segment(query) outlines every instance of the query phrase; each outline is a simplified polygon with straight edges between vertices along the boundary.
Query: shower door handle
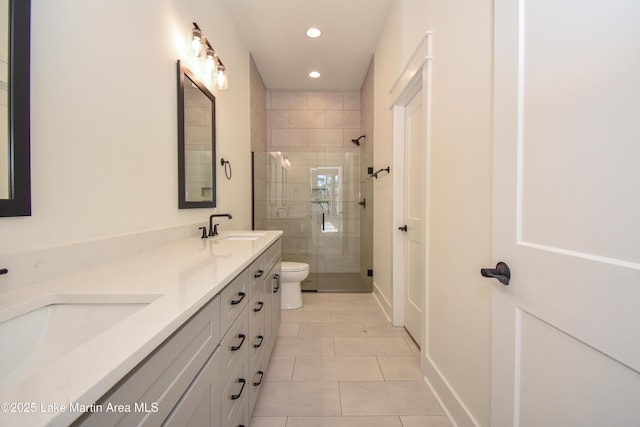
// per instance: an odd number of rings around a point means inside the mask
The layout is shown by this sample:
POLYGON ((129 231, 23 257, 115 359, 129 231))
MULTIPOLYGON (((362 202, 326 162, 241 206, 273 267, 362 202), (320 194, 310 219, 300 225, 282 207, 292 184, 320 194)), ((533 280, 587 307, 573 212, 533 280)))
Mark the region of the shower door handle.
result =
POLYGON ((325 215, 326 214, 322 213, 322 231, 325 231, 325 215))

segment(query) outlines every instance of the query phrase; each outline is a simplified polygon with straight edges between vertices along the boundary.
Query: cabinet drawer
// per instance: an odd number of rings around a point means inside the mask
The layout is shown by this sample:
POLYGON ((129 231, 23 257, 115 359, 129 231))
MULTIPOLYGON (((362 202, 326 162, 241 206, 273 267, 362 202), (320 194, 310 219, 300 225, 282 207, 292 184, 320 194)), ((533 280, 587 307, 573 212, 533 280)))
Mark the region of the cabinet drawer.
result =
POLYGON ((245 423, 237 424, 239 420, 246 419, 248 414, 248 396, 251 384, 248 374, 248 367, 246 361, 236 366, 224 388, 222 393, 221 400, 222 427, 236 427, 239 425, 249 426, 245 423))
POLYGON ((248 286, 248 271, 244 270, 241 274, 236 277, 230 284, 225 287, 221 293, 221 308, 222 312, 221 321, 221 328, 223 336, 226 330, 228 330, 247 304, 249 299, 248 286))
POLYGON ((221 388, 220 373, 220 350, 218 349, 207 362, 200 373, 178 403, 167 419, 161 426, 166 427, 220 427, 221 420, 220 409, 221 402, 220 399, 221 388))
POLYGON ((157 426, 166 418, 218 344, 220 335, 220 299, 215 297, 143 361, 128 375, 97 402, 105 407, 109 404, 130 406, 132 412, 97 412, 85 415, 73 424, 79 426, 157 426), (158 411, 153 412, 155 403, 158 411), (134 410, 134 404, 138 410, 134 410))
POLYGON ((268 279, 268 273, 273 267, 277 259, 279 259, 281 250, 280 241, 278 241, 272 245, 253 262, 248 269, 249 273, 250 289, 250 295, 252 296, 256 294, 260 285, 266 280, 268 279))
POLYGON ((248 349, 250 346, 249 324, 247 312, 243 311, 223 339, 221 343, 221 363, 222 381, 224 385, 227 382, 233 371, 238 364, 247 363, 248 359, 248 349))
POLYGON ((262 349, 266 346, 265 325, 264 311, 261 311, 258 316, 251 316, 252 318, 249 325, 249 344, 248 348, 249 356, 249 365, 251 366, 260 356, 262 349))
POLYGON ((253 297, 258 292, 258 288, 263 284, 268 272, 265 265, 265 259, 263 254, 254 261, 248 268, 250 288, 250 295, 253 297))
POLYGON ((255 362, 253 366, 249 370, 249 380, 250 384, 248 399, 249 397, 249 417, 252 413, 264 380, 268 359, 264 356, 265 352, 262 352, 259 358, 255 362))

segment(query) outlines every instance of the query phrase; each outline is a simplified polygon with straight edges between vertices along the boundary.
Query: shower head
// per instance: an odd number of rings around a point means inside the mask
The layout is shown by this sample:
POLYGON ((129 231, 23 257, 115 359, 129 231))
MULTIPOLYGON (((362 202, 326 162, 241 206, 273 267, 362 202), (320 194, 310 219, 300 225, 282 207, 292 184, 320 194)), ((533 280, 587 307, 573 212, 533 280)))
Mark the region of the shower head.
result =
POLYGON ((360 140, 363 138, 365 138, 365 135, 361 135, 360 137, 356 139, 352 139, 352 141, 355 145, 360 146, 360 140))

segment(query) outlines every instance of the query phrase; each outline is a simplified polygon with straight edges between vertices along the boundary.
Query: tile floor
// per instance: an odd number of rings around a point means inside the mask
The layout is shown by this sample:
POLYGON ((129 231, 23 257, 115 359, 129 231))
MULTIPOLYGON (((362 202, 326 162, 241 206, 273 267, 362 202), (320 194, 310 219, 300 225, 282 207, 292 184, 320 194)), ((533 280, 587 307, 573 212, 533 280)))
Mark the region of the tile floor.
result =
POLYGON ((303 293, 304 307, 298 310, 283 310, 280 331, 261 393, 255 407, 250 427, 450 427, 451 424, 424 382, 419 366, 419 350, 403 328, 392 327, 371 294, 319 293, 303 293))

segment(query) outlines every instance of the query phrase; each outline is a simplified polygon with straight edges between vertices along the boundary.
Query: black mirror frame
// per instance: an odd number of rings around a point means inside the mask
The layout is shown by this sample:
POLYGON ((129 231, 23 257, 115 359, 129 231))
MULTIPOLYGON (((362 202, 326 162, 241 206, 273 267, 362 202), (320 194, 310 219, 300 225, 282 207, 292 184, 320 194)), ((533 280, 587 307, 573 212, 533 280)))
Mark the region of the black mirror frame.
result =
POLYGON ((9 167, 10 199, 0 199, 0 217, 25 216, 31 216, 30 135, 30 27, 31 5, 30 0, 9 0, 9 106, 8 110, 9 118, 9 167))
POLYGON ((203 83, 186 67, 185 68, 178 59, 177 63, 178 85, 178 101, 177 110, 178 122, 178 185, 179 209, 202 208, 211 208, 216 207, 216 118, 216 108, 215 97, 203 83), (190 202, 186 200, 185 134, 185 124, 184 81, 186 75, 212 102, 212 201, 198 202, 190 202))

